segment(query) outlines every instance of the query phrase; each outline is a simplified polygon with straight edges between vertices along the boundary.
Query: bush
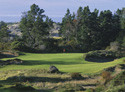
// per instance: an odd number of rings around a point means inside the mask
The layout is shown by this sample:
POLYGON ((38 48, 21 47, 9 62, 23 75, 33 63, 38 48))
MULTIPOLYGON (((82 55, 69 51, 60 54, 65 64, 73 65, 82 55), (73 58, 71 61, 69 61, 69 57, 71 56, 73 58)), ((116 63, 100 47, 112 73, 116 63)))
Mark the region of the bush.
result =
POLYGON ((11 48, 14 50, 20 50, 24 47, 23 43, 18 41, 15 41, 11 43, 11 48))
POLYGON ((119 51, 120 47, 119 43, 117 42, 111 42, 110 45, 110 49, 113 51, 119 51))
POLYGON ((120 73, 116 76, 114 76, 116 77, 112 79, 111 82, 108 83, 105 87, 105 91, 103 92, 125 92, 125 71, 123 71, 120 73))
POLYGON ((46 48, 43 50, 46 52, 50 52, 54 53, 57 52, 61 52, 61 49, 58 45, 58 44, 60 40, 58 39, 48 38, 50 39, 45 39, 44 42, 46 48))
POLYGON ((82 78, 82 75, 79 73, 72 73, 71 76, 72 79, 78 79, 82 78))
POLYGON ((104 71, 103 71, 101 75, 104 80, 106 80, 106 81, 111 79, 111 75, 110 72, 104 71))
POLYGON ((20 90, 24 92, 25 91, 31 91, 29 92, 34 91, 36 90, 34 88, 30 86, 26 86, 21 84, 17 84, 14 86, 9 88, 20 90))
POLYGON ((112 82, 113 84, 113 86, 125 85, 125 71, 122 72, 114 78, 112 82))
POLYGON ((110 46, 107 46, 105 50, 110 50, 110 46))
POLYGON ((9 42, 5 43, 0 43, 0 49, 1 51, 6 50, 11 50, 11 45, 10 47, 11 43, 9 42))
POLYGON ((120 52, 116 52, 103 50, 95 50, 97 51, 92 51, 88 52, 85 56, 85 58, 93 57, 100 58, 109 58, 113 59, 123 57, 122 53, 120 52))
POLYGON ((104 87, 100 86, 96 88, 93 92, 100 92, 104 90, 104 87))
POLYGON ((57 90, 53 92, 82 92, 86 90, 81 86, 79 84, 73 85, 75 84, 64 84, 66 85, 62 85, 58 86, 55 90, 57 90))

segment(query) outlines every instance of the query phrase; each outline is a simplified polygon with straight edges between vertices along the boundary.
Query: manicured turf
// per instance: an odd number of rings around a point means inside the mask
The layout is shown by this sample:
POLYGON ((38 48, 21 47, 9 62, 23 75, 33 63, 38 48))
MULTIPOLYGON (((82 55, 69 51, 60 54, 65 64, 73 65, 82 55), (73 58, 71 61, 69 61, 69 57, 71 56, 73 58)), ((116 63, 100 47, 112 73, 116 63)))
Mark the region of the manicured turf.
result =
POLYGON ((4 67, 2 67, 1 66, 0 71, 7 70, 29 69, 49 69, 49 66, 52 65, 56 66, 60 71, 65 72, 70 72, 68 73, 75 72, 79 72, 85 74, 91 74, 96 73, 107 67, 114 66, 114 65, 122 63, 122 60, 125 59, 125 58, 118 59, 111 62, 101 63, 89 62, 84 60, 83 55, 85 54, 81 53, 64 53, 48 54, 37 54, 29 53, 25 53, 25 55, 22 55, 18 57, 15 57, 23 60, 24 60, 24 63, 20 65, 8 65, 4 67))

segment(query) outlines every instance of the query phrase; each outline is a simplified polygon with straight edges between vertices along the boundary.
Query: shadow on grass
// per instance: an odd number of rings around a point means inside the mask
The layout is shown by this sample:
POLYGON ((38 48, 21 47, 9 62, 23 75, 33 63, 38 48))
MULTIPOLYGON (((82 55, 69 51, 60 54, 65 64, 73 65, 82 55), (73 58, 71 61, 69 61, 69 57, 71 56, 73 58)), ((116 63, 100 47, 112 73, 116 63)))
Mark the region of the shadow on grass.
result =
POLYGON ((79 79, 75 79, 67 78, 63 79, 59 77, 57 78, 43 77, 34 77, 30 76, 32 77, 28 76, 30 77, 22 76, 13 76, 11 77, 10 77, 5 80, 1 80, 0 83, 0 84, 4 84, 3 83, 8 85, 11 84, 19 83, 23 82, 27 82, 27 81, 31 83, 42 82, 48 82, 52 83, 63 82, 74 80, 82 80, 87 78, 81 77, 79 79))
POLYGON ((41 61, 35 60, 37 61, 33 60, 24 60, 24 62, 20 65, 41 65, 45 64, 52 65, 56 64, 67 65, 77 64, 81 64, 81 62, 79 63, 80 62, 76 62, 68 61, 69 62, 58 60, 60 61, 49 61, 39 60, 41 61))
POLYGON ((12 76, 14 77, 9 77, 9 78, 5 80, 1 80, 0 83, 1 85, 2 83, 9 84, 14 84, 20 82, 27 82, 27 81, 31 83, 40 82, 48 82, 52 83, 63 82, 68 81, 68 79, 54 78, 44 77, 32 77, 18 76, 12 76))
POLYGON ((22 85, 18 87, 17 86, 13 86, 13 85, 17 84, 16 85, 19 83, 27 82, 31 83, 42 82, 47 82, 54 83, 67 81, 67 79, 56 78, 42 77, 32 77, 18 76, 12 76, 14 77, 10 77, 5 80, 1 80, 0 83, 2 85, 12 85, 11 87, 5 88, 0 88, 0 92, 52 92, 52 90, 50 91, 49 89, 43 90, 44 89, 38 90, 37 90, 29 86, 30 87, 26 87, 22 85))
POLYGON ((35 90, 37 89, 33 90, 29 89, 31 90, 23 89, 11 88, 2 88, 4 89, 0 89, 0 92, 53 92, 49 90, 35 90))
POLYGON ((99 58, 95 57, 88 57, 90 58, 85 58, 86 61, 93 62, 102 63, 115 61, 113 60, 117 58, 111 58, 99 57, 101 58, 97 57, 99 58))

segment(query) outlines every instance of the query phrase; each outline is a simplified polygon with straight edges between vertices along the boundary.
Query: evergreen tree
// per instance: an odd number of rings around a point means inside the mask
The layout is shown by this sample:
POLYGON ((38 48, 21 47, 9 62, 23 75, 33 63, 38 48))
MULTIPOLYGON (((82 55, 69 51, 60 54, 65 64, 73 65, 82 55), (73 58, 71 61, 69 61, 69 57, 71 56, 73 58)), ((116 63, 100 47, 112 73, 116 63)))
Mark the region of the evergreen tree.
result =
POLYGON ((0 41, 1 43, 8 42, 9 38, 9 33, 7 25, 5 22, 1 21, 0 24, 0 41))
MULTIPOLYGON (((123 19, 124 18, 122 14, 124 10, 120 11, 122 10, 117 11, 119 12, 119 16, 118 14, 114 14, 114 16, 110 10, 101 11, 99 15, 99 12, 96 8, 92 13, 87 5, 87 7, 86 7, 84 7, 84 9, 81 7, 80 6, 76 14, 75 13, 71 14, 70 15, 70 10, 68 9, 66 14, 62 22, 61 33, 64 38, 66 38, 66 42, 68 42, 74 40, 74 42, 78 47, 79 45, 81 50, 82 48, 82 51, 88 51, 92 50, 103 49, 111 43, 109 42, 115 41, 116 37, 117 37, 121 30, 121 27, 119 26, 122 26, 122 30, 124 26, 123 19), (120 20, 120 16, 122 16, 121 22, 120 20)), ((71 44, 70 44, 71 46, 73 45, 71 44)))
POLYGON ((90 17, 91 13, 89 7, 87 6, 86 8, 85 6, 82 12, 82 16, 80 29, 78 38, 79 42, 82 47, 82 48, 84 51, 88 51, 90 49, 92 41, 91 38, 91 30, 89 26, 90 26, 90 17))
POLYGON ((48 29, 50 26, 49 22, 51 21, 48 19, 48 16, 46 20, 46 16, 42 13, 44 13, 44 10, 39 8, 39 6, 34 4, 32 6, 31 4, 30 10, 27 12, 23 13, 23 15, 20 23, 20 27, 22 34, 22 38, 24 42, 24 43, 27 47, 36 48, 34 49, 38 48, 39 50, 40 46, 41 45, 43 44, 43 39, 45 39, 49 33, 48 30, 48 29))
POLYGON ((66 37, 66 41, 70 41, 71 39, 71 35, 73 34, 72 31, 72 17, 70 13, 70 11, 71 10, 67 9, 67 12, 64 17, 62 21, 62 24, 60 32, 63 36, 65 39, 66 37))

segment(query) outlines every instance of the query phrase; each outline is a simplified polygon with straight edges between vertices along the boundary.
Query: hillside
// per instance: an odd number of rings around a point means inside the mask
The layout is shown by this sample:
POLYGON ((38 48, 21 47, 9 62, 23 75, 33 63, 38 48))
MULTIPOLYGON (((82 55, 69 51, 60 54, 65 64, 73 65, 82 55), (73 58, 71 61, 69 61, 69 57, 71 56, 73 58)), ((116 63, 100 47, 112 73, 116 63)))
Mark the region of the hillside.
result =
POLYGON ((19 23, 15 23, 15 24, 8 25, 8 29, 9 27, 8 31, 10 31, 10 35, 13 36, 17 35, 20 36, 22 35, 21 30, 19 28, 19 23))
MULTIPOLYGON (((22 34, 20 29, 19 28, 19 23, 11 23, 13 24, 8 24, 8 29, 9 27, 8 31, 10 31, 10 35, 13 37, 16 35, 21 36, 22 34)), ((60 25, 59 25, 55 23, 53 23, 53 27, 49 30, 50 36, 51 37, 59 37, 59 33, 60 25)))

